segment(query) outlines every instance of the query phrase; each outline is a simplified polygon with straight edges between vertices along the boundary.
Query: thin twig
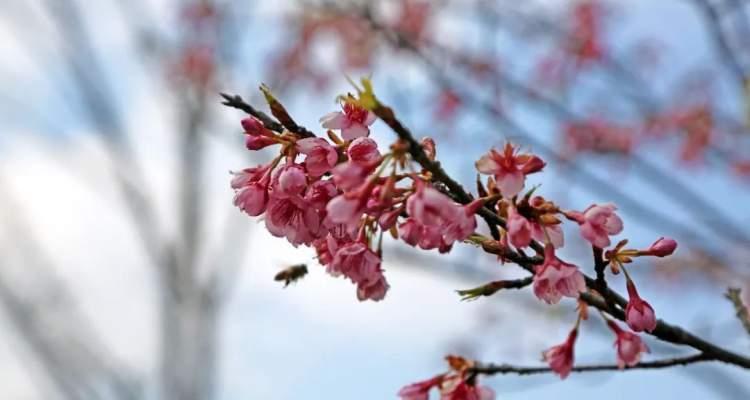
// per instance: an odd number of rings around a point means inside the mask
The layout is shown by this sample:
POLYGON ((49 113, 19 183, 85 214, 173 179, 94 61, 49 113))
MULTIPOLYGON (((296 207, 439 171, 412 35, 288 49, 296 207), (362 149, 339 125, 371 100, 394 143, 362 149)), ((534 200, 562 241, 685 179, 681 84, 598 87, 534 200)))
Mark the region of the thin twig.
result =
MULTIPOLYGON (((263 112, 256 109, 252 106, 244 101, 240 95, 232 95, 224 93, 219 93, 225 99, 221 104, 241 110, 261 121, 266 128, 278 132, 283 132, 285 128, 282 124, 278 122, 263 112)), ((314 137, 315 135, 304 127, 296 124, 287 128, 291 131, 302 137, 314 137)))
MULTIPOLYGON (((711 361, 717 361, 712 358, 704 354, 698 354, 692 356, 673 358, 648 362, 643 362, 632 366, 625 366, 621 368, 617 365, 590 365, 573 367, 570 371, 577 372, 614 371, 621 370, 662 369, 680 365, 684 366, 697 363, 711 361)), ((510 374, 525 375, 554 373, 555 371, 548 367, 527 367, 504 364, 495 365, 495 364, 480 365, 470 369, 469 371, 476 374, 492 375, 499 374, 510 374)))

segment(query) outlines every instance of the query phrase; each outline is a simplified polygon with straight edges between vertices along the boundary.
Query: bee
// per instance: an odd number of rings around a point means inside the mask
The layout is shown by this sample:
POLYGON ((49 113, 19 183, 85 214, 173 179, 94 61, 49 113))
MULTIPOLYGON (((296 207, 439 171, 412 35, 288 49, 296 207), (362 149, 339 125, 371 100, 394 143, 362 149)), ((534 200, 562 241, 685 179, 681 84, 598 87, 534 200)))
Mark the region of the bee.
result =
POLYGON ((281 271, 277 273, 274 277, 274 281, 285 281, 284 287, 286 287, 291 283, 295 282, 304 277, 308 272, 306 264, 297 264, 288 267, 281 271))

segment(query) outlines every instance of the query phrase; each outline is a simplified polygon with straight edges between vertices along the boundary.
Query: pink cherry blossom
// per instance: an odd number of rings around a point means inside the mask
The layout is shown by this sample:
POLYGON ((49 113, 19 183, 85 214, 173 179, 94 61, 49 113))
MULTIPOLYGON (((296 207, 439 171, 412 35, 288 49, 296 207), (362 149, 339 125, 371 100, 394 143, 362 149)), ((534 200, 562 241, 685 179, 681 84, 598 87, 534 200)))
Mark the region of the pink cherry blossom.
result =
POLYGON ((379 159, 380 155, 377 144, 375 141, 367 137, 359 137, 350 144, 347 150, 347 154, 350 161, 362 164, 367 164, 379 159))
POLYGON ((350 279, 352 282, 357 283, 377 280, 380 269, 380 257, 364 243, 360 241, 355 241, 344 245, 337 250, 332 261, 330 266, 335 275, 343 275, 350 279))
POLYGON ((378 223, 381 228, 386 231, 392 228, 396 223, 398 218, 401 214, 403 212, 403 208, 399 208, 383 213, 382 213, 378 219, 378 223))
POLYGON ((480 158, 476 163, 477 170, 481 173, 490 175, 494 175, 498 187, 502 195, 507 198, 515 196, 524 188, 525 176, 542 170, 546 164, 537 156, 529 154, 516 154, 516 149, 509 143, 507 142, 502 153, 494 149, 480 158))
POLYGON ((517 248, 523 248, 528 246, 532 239, 532 225, 526 218, 519 214, 515 208, 511 206, 508 210, 507 226, 508 236, 510 243, 517 248))
POLYGON ((401 388, 397 394, 402 400, 429 400, 429 391, 434 387, 438 387, 444 379, 443 375, 439 375, 430 379, 413 383, 401 388))
POLYGON ((234 189, 239 189, 250 184, 251 183, 259 181, 266 175, 271 165, 259 165, 259 166, 248 168, 238 172, 231 172, 233 176, 231 183, 231 187, 234 189))
POLYGON ((578 332, 576 327, 569 334, 566 341, 543 352, 543 358, 549 365, 552 370, 562 379, 564 379, 568 376, 572 369, 574 361, 574 347, 578 332))
POLYGON ((417 238, 419 247, 427 250, 437 248, 442 252, 448 252, 454 242, 464 240, 476 230, 476 220, 474 214, 483 204, 482 200, 477 200, 466 206, 459 205, 437 190, 418 181, 416 192, 407 200, 406 209, 412 220, 405 228, 407 229, 405 241, 410 244, 417 238))
POLYGON ((640 360, 642 353, 648 353, 649 349, 639 336, 631 332, 623 330, 617 323, 609 319, 607 323, 616 335, 616 339, 614 344, 617 350, 617 360, 618 368, 622 369, 626 366, 632 367, 636 365, 640 360))
POLYGON ((441 400, 495 400, 495 393, 491 388, 468 383, 462 378, 458 383, 451 387, 444 388, 441 394, 441 400))
POLYGON ((329 239, 327 245, 329 251, 335 251, 333 258, 328 266, 327 271, 334 276, 338 276, 343 275, 357 285, 357 296, 360 301, 369 300, 378 301, 383 299, 389 288, 380 266, 381 260, 379 256, 373 251, 361 240, 345 243, 339 247, 338 243, 329 239))
POLYGON ((531 222, 531 238, 540 242, 546 242, 548 238, 555 248, 561 248, 564 244, 564 236, 562 228, 560 225, 546 225, 544 226, 536 222, 531 222))
POLYGON ((661 257, 665 257, 673 254, 677 247, 677 243, 674 239, 662 237, 657 240, 646 250, 640 254, 661 257))
POLYGON ((268 188, 269 183, 268 164, 256 167, 246 169, 240 172, 233 173, 234 176, 231 182, 231 187, 237 191, 233 201, 234 205, 251 216, 257 216, 262 214, 266 209, 269 197, 268 188))
POLYGON ((234 205, 251 216, 257 216, 265 212, 268 201, 268 187, 256 182, 244 187, 237 192, 234 198, 234 205))
POLYGON ((323 237, 325 233, 321 213, 314 208, 309 206, 300 196, 284 197, 280 197, 276 196, 272 193, 267 207, 265 223, 267 228, 272 235, 279 237, 286 237, 289 242, 295 246, 302 244, 309 245, 316 239, 323 237))
POLYGON ((338 163, 338 151, 324 139, 320 138, 306 138, 297 141, 296 146, 298 151, 306 156, 304 163, 307 172, 313 177, 317 177, 321 176, 332 169, 338 163))
POLYGON ((330 201, 326 207, 328 218, 335 224, 343 224, 351 226, 359 223, 359 221, 364 211, 364 203, 361 198, 356 197, 345 194, 341 194, 330 201))
POLYGON ((342 107, 343 112, 333 112, 323 116, 320 121, 325 129, 340 129, 344 140, 352 140, 361 137, 369 136, 369 126, 373 124, 376 118, 375 114, 351 102, 345 102, 342 107))
POLYGON ((416 192, 407 200, 407 210, 410 216, 411 216, 420 223, 424 225, 431 225, 435 226, 442 225, 456 216, 457 209, 455 203, 448 197, 444 194, 418 180, 416 192))
POLYGON ((353 190, 364 183, 371 169, 358 163, 350 162, 345 162, 334 167, 332 171, 334 181, 337 187, 342 190, 347 191, 353 190))
POLYGON ((640 298, 634 284, 631 280, 628 280, 626 285, 629 296, 629 300, 625 311, 627 324, 633 331, 638 332, 646 331, 651 332, 656 328, 657 322, 653 308, 647 302, 640 298))
POLYGON ((449 245, 455 242, 464 240, 470 236, 476 229, 476 220, 475 215, 478 210, 484 206, 484 200, 478 199, 462 207, 455 203, 456 211, 455 217, 447 222, 447 224, 443 225, 444 229, 442 234, 445 245, 449 245))
POLYGON ((271 188, 275 197, 287 197, 300 195, 307 188, 307 178, 303 167, 297 164, 288 163, 276 170, 271 184, 271 188))
MULTIPOLYGON (((335 225, 329 229, 329 232, 325 238, 317 239, 311 243, 315 249, 320 265, 329 266, 333 259, 338 249, 349 243, 353 242, 353 238, 348 229, 347 229, 342 225, 335 225)), ((337 271, 329 267, 326 271, 330 274, 336 276, 341 275, 337 271)))
POLYGON ((390 287, 385 278, 381 269, 368 280, 358 283, 357 288, 357 297, 359 301, 371 300, 374 301, 379 301, 384 299, 387 292, 390 287))
POLYGON ((399 231, 401 239, 406 243, 412 246, 417 246, 423 234, 423 228, 415 219, 410 217, 406 219, 403 223, 399 225, 399 231))
POLYGON ((613 203, 607 203, 599 205, 595 204, 588 207, 583 213, 575 212, 569 212, 565 215, 579 223, 582 236, 594 246, 601 248, 606 248, 611 244, 609 236, 619 234, 623 229, 623 223, 619 216, 614 212, 617 208, 613 203))
POLYGON ((537 267, 533 281, 533 289, 535 296, 549 304, 557 304, 563 296, 567 297, 578 298, 580 293, 586 290, 585 281, 583 275, 579 270, 577 266, 562 261, 556 257, 553 245, 547 244, 545 247, 545 256, 543 264, 537 267))
POLYGON ((305 193, 304 200, 310 206, 320 211, 325 211, 326 207, 330 200, 338 195, 338 191, 332 180, 318 180, 309 185, 305 193))

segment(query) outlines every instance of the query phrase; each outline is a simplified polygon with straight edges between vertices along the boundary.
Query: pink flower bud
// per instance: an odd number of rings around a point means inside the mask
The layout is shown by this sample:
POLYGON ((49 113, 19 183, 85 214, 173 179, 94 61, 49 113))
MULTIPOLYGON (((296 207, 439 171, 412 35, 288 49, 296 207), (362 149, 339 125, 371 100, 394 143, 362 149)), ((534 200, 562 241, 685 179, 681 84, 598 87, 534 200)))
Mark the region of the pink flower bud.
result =
POLYGON ((248 150, 256 151, 272 145, 276 144, 276 141, 268 137, 263 136, 251 135, 247 135, 245 143, 248 150))
POLYGON ((625 311, 627 324, 633 331, 637 332, 646 331, 651 332, 657 327, 657 322, 654 311, 650 304, 640 298, 634 284, 631 280, 628 280, 626 285, 629 296, 629 300, 625 311))
POLYGON ((257 119, 253 117, 249 117, 242 120, 241 124, 246 134, 254 136, 259 136, 266 135, 266 131, 267 131, 262 122, 257 119))
POLYGON ((647 250, 642 252, 642 254, 647 255, 659 257, 665 257, 673 254, 677 247, 677 242, 673 239, 669 238, 661 237, 650 246, 647 250))

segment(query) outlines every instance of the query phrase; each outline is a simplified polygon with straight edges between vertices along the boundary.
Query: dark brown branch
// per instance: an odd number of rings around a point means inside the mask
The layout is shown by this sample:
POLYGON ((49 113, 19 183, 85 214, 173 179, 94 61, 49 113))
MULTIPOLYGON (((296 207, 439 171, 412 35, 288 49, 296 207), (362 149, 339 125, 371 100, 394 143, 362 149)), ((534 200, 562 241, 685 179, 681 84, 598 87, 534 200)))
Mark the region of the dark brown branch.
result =
MULTIPOLYGON (((473 198, 460 184, 449 176, 439 163, 430 159, 408 129, 397 119, 392 109, 377 101, 372 111, 389 126, 399 138, 409 145, 408 152, 420 166, 431 173, 434 181, 439 182, 446 186, 455 200, 464 204, 470 202, 473 198)), ((681 328, 659 320, 656 329, 650 334, 666 342, 693 347, 712 359, 741 367, 750 370, 750 358, 731 352, 704 340, 681 328)), ((590 293, 582 293, 581 297, 586 303, 603 311, 620 320, 625 320, 625 314, 623 310, 627 304, 627 300, 613 290, 608 288, 595 295, 590 293)), ((485 251, 495 254, 501 254, 508 260, 517 264, 529 272, 534 273, 535 266, 542 262, 541 257, 529 257, 522 253, 507 249, 501 249, 495 241, 488 240, 481 245, 485 251)), ((491 227, 493 224, 505 227, 505 221, 489 208, 479 208, 477 214, 484 218, 491 227)), ((584 274, 587 287, 593 289, 597 289, 596 280, 584 274)), ((531 247, 535 249, 542 249, 542 245, 534 240, 531 247)), ((226 95, 227 101, 234 97, 226 95)))
MULTIPOLYGON (((396 134, 399 138, 410 144, 409 152, 415 160, 425 169, 431 172, 434 180, 444 183, 450 189, 456 188, 460 190, 456 198, 471 198, 456 181, 449 177, 439 164, 430 160, 408 130, 395 116, 391 108, 378 102, 372 111, 388 125, 396 134)), ((676 326, 671 325, 659 320, 656 329, 650 334, 660 339, 674 344, 687 345, 701 351, 714 359, 745 368, 750 370, 750 358, 726 350, 702 339, 676 326)), ((621 320, 625 320, 624 309, 627 304, 627 299, 608 288, 599 292, 601 296, 585 293, 580 297, 589 304, 621 320)), ((534 273, 534 268, 541 260, 528 258, 524 254, 503 248, 503 256, 530 272, 534 273)), ((504 221, 492 211, 486 208, 482 208, 477 213, 490 223, 496 221, 504 221)), ((596 290, 598 285, 594 279, 584 274, 587 287, 596 290)), ((532 242, 532 247, 541 248, 541 244, 537 242, 532 242)), ((486 247, 483 243, 483 248, 488 251, 491 244, 486 247)))
POLYGON ((729 288, 726 292, 725 297, 730 300, 733 305, 734 306, 737 318, 739 319, 747 333, 750 334, 750 313, 747 307, 744 303, 741 297, 741 289, 737 288, 729 288))
MULTIPOLYGON (((256 109, 252 106, 244 101, 240 95, 232 95, 224 93, 220 93, 220 94, 224 100, 221 104, 241 110, 261 121, 267 129, 278 132, 284 132, 285 126, 278 122, 263 112, 256 109)), ((315 135, 304 127, 293 123, 295 124, 285 127, 290 131, 302 137, 314 137, 315 135)))
POLYGON ((592 246, 593 254, 594 265, 596 276, 597 290, 602 291, 607 288, 607 285, 605 277, 605 270, 608 264, 603 257, 603 250, 595 246, 592 246))
MULTIPOLYGON (((629 370, 654 369, 661 369, 676 366, 684 366, 697 363, 711 361, 716 361, 712 358, 704 354, 698 354, 692 356, 673 358, 648 362, 643 362, 631 367, 627 366, 621 369, 616 365, 590 365, 573 367, 571 372, 587 372, 606 371, 629 370)), ((485 364, 474 367, 468 371, 477 374, 491 375, 500 374, 510 374, 525 375, 554 373, 553 369, 546 367, 524 367, 505 364, 496 365, 494 364, 485 364)))

